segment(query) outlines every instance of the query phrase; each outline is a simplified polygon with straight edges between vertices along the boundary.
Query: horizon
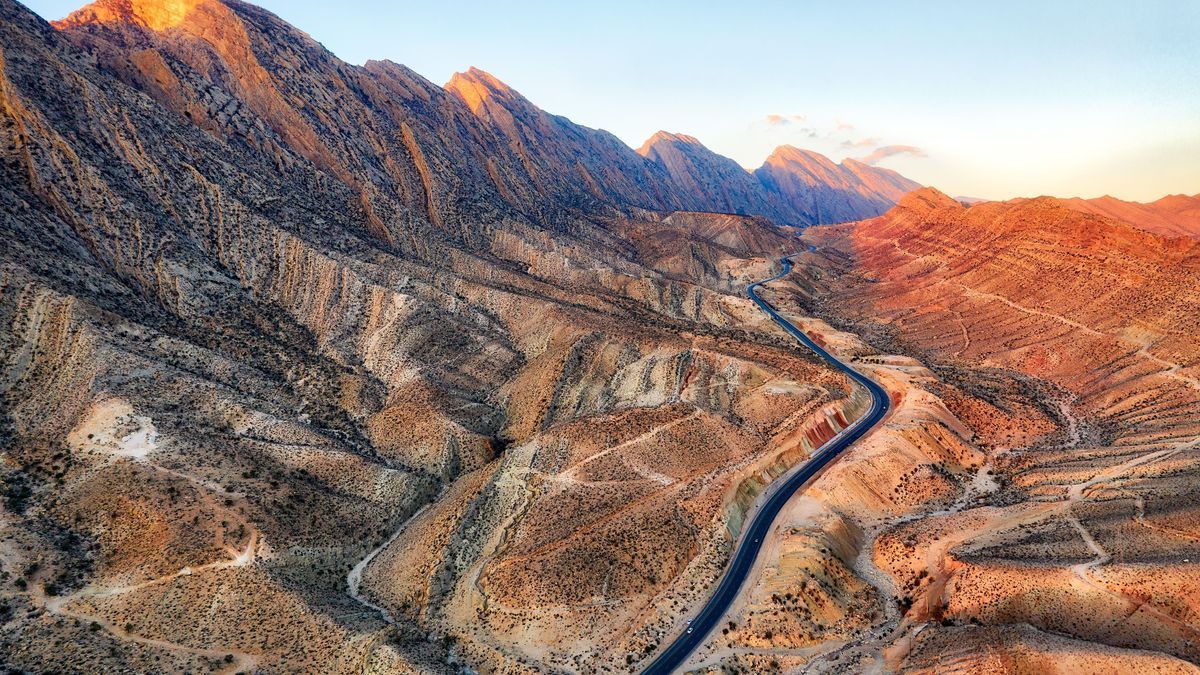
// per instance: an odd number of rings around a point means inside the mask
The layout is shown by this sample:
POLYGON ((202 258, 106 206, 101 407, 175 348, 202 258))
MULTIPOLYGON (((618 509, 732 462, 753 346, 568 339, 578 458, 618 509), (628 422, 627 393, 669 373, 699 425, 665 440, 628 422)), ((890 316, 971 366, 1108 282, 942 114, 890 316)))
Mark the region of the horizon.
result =
MULTIPOLYGON (((1200 29, 1200 4, 1162 0, 1133 8, 1118 2, 1063 2, 1047 8, 1028 2, 994 8, 963 8, 947 1, 915 8, 859 2, 854 8, 795 7, 762 1, 740 11, 672 2, 649 9, 625 3, 576 10, 541 2, 501 8, 474 1, 451 17, 430 6, 396 7, 374 0, 345 2, 334 11, 324 2, 263 0, 253 2, 305 32, 347 63, 386 59, 404 64, 439 85, 472 66, 487 71, 548 112, 612 133, 633 150, 658 131, 691 136, 752 172, 779 146, 789 145, 822 153, 837 163, 850 158, 889 169, 952 196, 1000 200, 1047 195, 1149 202, 1174 194, 1200 194, 1200 78, 1190 66, 1200 60, 1200 45, 1190 38, 1200 29), (647 40, 636 37, 640 26, 676 26, 647 40), (802 49, 779 43, 795 32, 791 26, 803 27, 802 49), (691 44, 731 47, 695 51, 691 44), (814 63, 809 54, 839 57, 814 63), (880 67, 903 58, 904 68, 880 67)), ((47 20, 59 19, 86 4, 75 0, 29 0, 26 5, 47 20)))

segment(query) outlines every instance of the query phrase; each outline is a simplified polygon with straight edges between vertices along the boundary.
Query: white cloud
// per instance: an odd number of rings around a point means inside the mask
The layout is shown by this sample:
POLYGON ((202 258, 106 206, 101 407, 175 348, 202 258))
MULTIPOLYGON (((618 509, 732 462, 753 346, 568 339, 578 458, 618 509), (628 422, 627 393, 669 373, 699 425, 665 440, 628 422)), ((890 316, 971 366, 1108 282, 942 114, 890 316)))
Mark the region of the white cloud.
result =
POLYGON ((765 116, 764 121, 767 125, 776 127, 781 126, 786 126, 795 123, 801 123, 807 120, 806 116, 798 114, 785 115, 772 113, 765 116))
POLYGON ((843 141, 840 145, 844 148, 861 148, 876 147, 881 143, 880 139, 871 137, 873 138, 865 138, 854 141, 848 140, 843 141))
POLYGON ((921 149, 915 146, 907 145, 890 145, 880 147, 864 157, 857 159, 862 163, 870 165, 874 165, 885 158, 897 155, 902 155, 906 154, 915 157, 927 157, 926 153, 921 149))

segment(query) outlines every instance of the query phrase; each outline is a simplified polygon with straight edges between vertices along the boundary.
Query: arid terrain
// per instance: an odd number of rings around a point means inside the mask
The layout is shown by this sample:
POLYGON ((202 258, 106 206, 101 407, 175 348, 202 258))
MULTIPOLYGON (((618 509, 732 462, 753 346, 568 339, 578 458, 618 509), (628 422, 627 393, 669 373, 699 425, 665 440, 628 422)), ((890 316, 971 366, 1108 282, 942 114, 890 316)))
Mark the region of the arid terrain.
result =
POLYGON ((717 576, 747 504, 770 477, 801 459, 856 411, 845 379, 793 347, 740 293, 797 242, 763 218, 682 211, 653 164, 607 135, 544 113, 491 76, 471 70, 440 89, 394 63, 349 67, 279 19, 246 4, 207 2, 101 2, 52 27, 8 0, 3 3, 5 441, 3 661, 21 670, 195 671, 453 671, 458 663, 507 669, 523 662, 596 668, 646 654, 717 576))
POLYGON ((682 134, 658 133, 635 151, 612 135, 546 112, 490 74, 472 67, 441 87, 388 60, 351 66, 269 12, 236 0, 99 0, 51 26, 13 0, 0 0, 0 338, 4 344, 0 391, 0 663, 17 672, 636 673, 676 636, 711 592, 764 491, 865 412, 863 388, 799 345, 745 296, 747 284, 776 275, 781 257, 796 253, 794 273, 764 287, 763 296, 815 340, 888 390, 891 414, 788 504, 724 624, 687 664, 698 671, 1195 672, 1200 659, 1200 557, 1195 462, 1200 453, 1200 252, 1188 203, 1079 206, 1047 198, 966 206, 889 170, 783 145, 753 172, 682 134))
MULTIPOLYGON (((804 235, 816 248, 803 256, 807 276, 779 294, 800 313, 817 314, 871 344, 871 356, 857 358, 904 396, 897 413, 799 500, 790 521, 782 523, 778 557, 765 561, 762 579, 734 621, 730 646, 709 661, 762 667, 763 660, 786 663, 789 658, 818 670, 875 667, 926 672, 953 667, 964 672, 1195 672, 1198 622, 1194 598, 1197 531, 1194 515, 1199 403, 1197 340, 1193 336, 1200 302, 1200 250, 1192 241, 1160 238, 1104 216, 1083 215, 1047 199, 966 207, 931 189, 913 192, 886 216, 853 224, 812 229, 804 235), (834 552, 805 580, 810 594, 780 583, 812 564, 800 553, 805 547, 834 552), (801 597, 801 616, 821 616, 813 625, 775 627, 801 597), (845 646, 831 649, 829 638, 814 639, 814 630, 834 630, 845 646), (872 610, 845 612, 863 597, 881 597, 872 610), (813 575, 822 582, 816 606, 810 599, 813 575), (820 615, 814 609, 836 607, 840 613, 820 615)), ((867 348, 855 338, 817 326, 847 355, 867 348)))

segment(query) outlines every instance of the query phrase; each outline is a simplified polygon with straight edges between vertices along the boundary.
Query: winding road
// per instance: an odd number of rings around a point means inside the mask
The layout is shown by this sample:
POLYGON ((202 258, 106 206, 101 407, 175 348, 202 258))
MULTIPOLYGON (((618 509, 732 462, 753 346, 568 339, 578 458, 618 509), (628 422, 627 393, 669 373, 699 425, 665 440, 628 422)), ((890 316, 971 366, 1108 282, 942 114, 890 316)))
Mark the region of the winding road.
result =
POLYGON ((841 433, 816 450, 809 460, 773 483, 766 498, 745 529, 728 568, 712 596, 688 624, 688 628, 666 647, 644 671, 642 675, 665 675, 680 669, 692 652, 702 645, 732 604, 747 579, 775 519, 788 500, 827 465, 882 420, 891 406, 887 392, 878 384, 837 359, 782 316, 757 294, 762 285, 779 279, 789 274, 793 267, 790 256, 780 259, 784 269, 776 276, 750 284, 746 293, 761 309, 790 334, 835 368, 843 372, 868 391, 872 400, 870 409, 841 433))

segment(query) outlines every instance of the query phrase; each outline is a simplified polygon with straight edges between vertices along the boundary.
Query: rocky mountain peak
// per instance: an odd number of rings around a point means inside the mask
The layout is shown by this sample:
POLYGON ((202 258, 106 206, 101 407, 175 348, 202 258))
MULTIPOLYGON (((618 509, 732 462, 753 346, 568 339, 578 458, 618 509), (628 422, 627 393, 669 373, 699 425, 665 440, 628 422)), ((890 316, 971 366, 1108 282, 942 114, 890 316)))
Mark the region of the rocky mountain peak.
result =
POLYGON ((945 208, 964 209, 965 207, 958 201, 933 187, 921 187, 907 194, 898 201, 897 208, 919 211, 932 211, 945 208))
POLYGON ((764 163, 779 166, 783 166, 789 163, 797 163, 807 165, 822 165, 835 166, 833 162, 823 155, 814 151, 800 148, 790 145, 781 145, 775 149, 764 163))
MULTIPOLYGON (((98 0, 54 25, 70 40, 89 51, 126 82, 212 134, 245 139, 256 147, 286 150, 315 164, 363 194, 392 193, 398 184, 415 181, 413 189, 401 189, 395 195, 411 214, 436 213, 440 181, 457 184, 466 174, 434 169, 425 155, 439 147, 459 159, 441 166, 461 166, 465 157, 483 173, 472 178, 494 186, 514 207, 529 209, 534 194, 573 208, 600 209, 616 204, 668 210, 690 210, 762 215, 782 224, 799 225, 860 219, 880 214, 916 184, 891 172, 859 164, 838 165, 819 153, 788 146, 777 148, 765 166, 775 170, 751 173, 736 162, 709 150, 695 136, 659 130, 636 152, 613 135, 547 112, 492 74, 474 66, 456 74, 441 88, 400 64, 373 60, 360 68, 344 64, 305 33, 265 11, 245 3, 222 0, 98 0), (398 143, 407 149, 403 161, 374 155, 398 143), (398 128, 400 139, 364 141, 381 128, 398 128), (394 175, 404 165, 413 162, 407 179, 394 175), (360 108, 354 100, 371 100, 371 109, 360 108), (389 179, 375 181, 381 166, 389 179), (381 114, 392 118, 383 123, 371 118, 381 114), (367 146, 350 152, 346 144, 367 146)), ((379 213, 396 212, 390 207, 378 206, 379 213)))
POLYGON ((734 161, 711 151, 692 136, 658 131, 636 151, 642 156, 660 165, 667 173, 677 194, 693 209, 763 215, 780 223, 794 225, 851 221, 877 216, 893 206, 902 196, 920 185, 893 171, 850 160, 839 165, 820 153, 788 145, 777 147, 761 167, 750 173, 734 161))
POLYGON ((486 101, 493 100, 504 103, 527 103, 526 99, 517 91, 491 74, 483 70, 472 66, 467 71, 454 73, 444 88, 449 92, 457 96, 475 112, 479 111, 486 101))
POLYGON ((131 24, 145 27, 155 31, 161 31, 180 26, 189 20, 190 15, 201 9, 217 9, 229 11, 214 0, 98 0, 53 23, 54 27, 62 29, 97 24, 131 24))
POLYGON ((697 146, 703 147, 703 144, 696 138, 690 135, 668 132, 664 130, 660 130, 647 139, 637 150, 640 155, 647 156, 656 145, 665 144, 677 144, 697 146))

